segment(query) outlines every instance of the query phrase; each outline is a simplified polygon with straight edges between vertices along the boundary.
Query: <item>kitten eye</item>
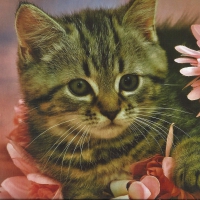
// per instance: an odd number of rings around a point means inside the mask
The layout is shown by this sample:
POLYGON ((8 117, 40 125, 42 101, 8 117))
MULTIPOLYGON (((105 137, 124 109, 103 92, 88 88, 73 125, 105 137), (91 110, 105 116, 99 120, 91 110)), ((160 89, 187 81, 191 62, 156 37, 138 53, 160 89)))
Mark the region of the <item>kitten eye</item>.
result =
POLYGON ((69 88, 72 93, 77 96, 84 96, 88 95, 92 91, 91 87, 88 82, 82 79, 76 79, 69 82, 69 88))
POLYGON ((139 82, 139 77, 136 75, 129 74, 122 76, 122 77, 119 84, 119 89, 122 90, 127 91, 131 91, 135 90, 138 86, 139 82))

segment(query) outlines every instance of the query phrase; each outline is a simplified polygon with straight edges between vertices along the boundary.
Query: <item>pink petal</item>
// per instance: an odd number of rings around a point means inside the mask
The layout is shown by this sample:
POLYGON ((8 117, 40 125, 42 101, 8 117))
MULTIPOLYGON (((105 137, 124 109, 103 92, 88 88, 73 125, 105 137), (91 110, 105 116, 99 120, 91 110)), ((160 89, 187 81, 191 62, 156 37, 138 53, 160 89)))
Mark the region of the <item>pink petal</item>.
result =
POLYGON ((15 199, 24 199, 28 198, 29 189, 30 185, 30 183, 25 176, 18 176, 14 177, 8 178, 2 182, 2 187, 15 199))
POLYGON ((150 190, 151 194, 148 198, 151 199, 155 199, 158 195, 160 192, 160 183, 158 179, 156 177, 152 176, 144 176, 146 177, 142 179, 141 182, 150 190))
POLYGON ((53 179, 51 179, 51 178, 38 173, 31 173, 33 174, 28 174, 27 177, 28 180, 35 182, 39 184, 43 184, 56 185, 60 185, 60 183, 53 179))
POLYGON ((198 87, 193 88, 193 90, 189 93, 187 97, 188 97, 189 100, 196 100, 200 98, 200 86, 198 87))
POLYGON ((191 28, 192 32, 196 39, 196 40, 200 40, 200 25, 196 24, 192 25, 191 28))
POLYGON ((14 199, 8 192, 1 187, 0 188, 0 199, 14 199))
POLYGON ((200 117, 200 111, 197 116, 195 117, 200 117))
POLYGON ((175 47, 176 50, 184 55, 193 57, 198 58, 200 57, 200 52, 198 51, 196 51, 185 46, 181 45, 175 47))
POLYGON ((167 138, 166 151, 166 157, 169 157, 172 145, 173 145, 173 127, 174 123, 173 122, 170 126, 169 131, 167 138))
POLYGON ((178 58, 174 60, 175 62, 180 63, 186 63, 195 64, 193 65, 198 64, 197 60, 192 58, 191 58, 178 58))
POLYGON ((48 177, 38 173, 39 174, 28 174, 27 176, 28 180, 32 181, 33 182, 39 184, 40 189, 39 187, 38 191, 34 191, 34 187, 31 189, 33 190, 32 193, 37 193, 40 197, 40 198, 48 196, 51 196, 51 199, 61 199, 63 198, 61 188, 61 184, 55 180, 52 179, 48 177), (50 187, 46 186, 48 185, 52 187, 50 187))
POLYGON ((192 87, 196 87, 200 86, 200 80, 196 80, 195 82, 191 84, 192 87))
POLYGON ((170 180, 172 180, 173 169, 175 164, 174 159, 171 157, 166 157, 163 159, 162 166, 163 172, 166 177, 170 180))
POLYGON ((7 145, 7 149, 9 153, 11 158, 12 158, 14 164, 26 175, 30 173, 34 173, 38 172, 38 170, 34 161, 28 153, 22 148, 20 146, 13 143, 8 143, 7 145))
POLYGON ((142 182, 136 181, 134 182, 130 185, 130 186, 128 190, 130 199, 147 199, 151 196, 151 192, 150 191, 142 182))
POLYGON ((182 74, 186 76, 200 76, 200 67, 187 67, 180 70, 181 75, 182 74))
POLYGON ((199 76, 197 77, 188 83, 183 89, 184 89, 189 86, 190 86, 197 81, 200 77, 199 76))
POLYGON ((56 193, 52 199, 63 199, 62 191, 61 188, 59 188, 56 193))

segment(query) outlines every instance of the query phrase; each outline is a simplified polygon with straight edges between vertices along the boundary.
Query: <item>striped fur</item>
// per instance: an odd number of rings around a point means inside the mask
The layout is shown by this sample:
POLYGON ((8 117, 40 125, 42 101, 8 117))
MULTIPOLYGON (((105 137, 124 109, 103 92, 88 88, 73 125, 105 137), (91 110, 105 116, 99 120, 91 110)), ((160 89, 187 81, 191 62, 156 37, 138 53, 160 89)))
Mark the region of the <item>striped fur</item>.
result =
MULTIPOLYGON (((129 167, 131 163, 158 153, 164 154, 165 143, 169 125, 175 121, 175 140, 179 143, 182 137, 187 137, 188 131, 198 123, 197 119, 189 120, 191 116, 184 105, 180 100, 188 103, 184 94, 179 100, 179 93, 172 88, 165 87, 166 82, 179 79, 182 85, 183 84, 180 76, 176 72, 176 77, 170 78, 168 74, 167 60, 165 52, 159 45, 154 26, 155 0, 132 0, 127 5, 114 9, 85 10, 77 14, 55 18, 48 15, 34 5, 27 3, 20 4, 16 16, 16 29, 19 42, 19 53, 18 68, 22 92, 29 110, 29 116, 28 123, 32 140, 27 149, 37 161, 40 168, 44 173, 62 182, 64 197, 69 199, 108 198, 112 197, 108 184, 114 179, 130 179, 129 167), (87 95, 80 95, 75 92, 72 85, 72 81, 82 79, 78 86, 86 81, 87 95), (134 90, 124 90, 122 80, 128 73, 137 83, 134 90)), ((190 133, 195 135, 199 130, 190 133)), ((177 185, 181 181, 177 178, 177 185)))

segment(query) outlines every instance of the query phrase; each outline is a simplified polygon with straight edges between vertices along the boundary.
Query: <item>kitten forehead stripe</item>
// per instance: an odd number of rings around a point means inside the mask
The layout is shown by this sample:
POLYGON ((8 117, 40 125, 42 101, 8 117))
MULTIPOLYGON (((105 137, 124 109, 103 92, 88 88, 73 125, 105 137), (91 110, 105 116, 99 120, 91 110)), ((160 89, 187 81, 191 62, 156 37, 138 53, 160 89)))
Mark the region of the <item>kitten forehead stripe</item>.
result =
POLYGON ((87 62, 83 62, 82 66, 85 74, 87 77, 90 77, 91 73, 87 62))
POLYGON ((122 73, 124 69, 124 62, 122 58, 120 58, 118 62, 119 62, 119 72, 122 73))
POLYGON ((83 49, 84 49, 85 52, 87 57, 91 56, 90 55, 90 51, 88 49, 89 41, 88 37, 87 39, 83 32, 83 26, 81 21, 79 20, 81 19, 76 18, 74 22, 77 29, 79 33, 80 39, 81 44, 83 49))
POLYGON ((114 22, 118 24, 118 22, 116 18, 112 18, 112 16, 109 16, 111 26, 110 26, 112 30, 113 34, 114 42, 118 48, 120 41, 120 40, 116 29, 114 25, 114 22))

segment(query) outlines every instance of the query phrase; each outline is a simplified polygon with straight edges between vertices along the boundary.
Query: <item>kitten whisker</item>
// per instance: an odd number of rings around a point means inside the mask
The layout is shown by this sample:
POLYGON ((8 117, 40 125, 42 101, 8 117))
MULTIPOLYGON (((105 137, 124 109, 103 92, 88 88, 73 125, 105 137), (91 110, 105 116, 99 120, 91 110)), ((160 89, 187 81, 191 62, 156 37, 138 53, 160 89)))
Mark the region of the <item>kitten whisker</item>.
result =
MULTIPOLYGON (((152 116, 142 115, 144 114, 140 114, 137 116, 141 116, 144 118, 140 118, 147 121, 154 126, 155 126, 167 135, 169 130, 170 129, 161 124, 158 124, 158 123, 154 121, 149 119, 145 119, 144 117, 148 118, 152 118, 152 116), (162 130, 164 129, 167 131, 162 130)), ((178 140, 180 139, 174 134, 174 137, 178 140)))
MULTIPOLYGON (((74 126, 70 128, 67 132, 70 130, 71 130, 64 138, 63 139, 59 144, 57 147, 61 144, 62 141, 66 139, 69 135, 73 134, 74 131, 78 129, 78 128, 82 126, 82 123, 80 124, 80 122, 76 124, 76 125, 79 124, 81 125, 78 126, 75 128, 74 127, 76 126, 74 124, 74 126), (74 128, 72 131, 71 129, 73 128, 74 128)), ((66 153, 68 149, 71 144, 77 135, 77 133, 67 144, 62 152, 57 159, 55 163, 56 164, 57 163, 59 159, 65 151, 66 153)), ((80 132, 79 130, 78 132, 80 132)))
POLYGON ((149 111, 150 112, 146 111, 140 111, 137 113, 141 113, 150 114, 148 113, 152 114, 150 116, 156 115, 154 116, 159 115, 160 115, 168 117, 172 117, 178 119, 182 118, 180 117, 178 117, 171 114, 168 114, 164 112, 156 111, 151 111, 153 112, 149 111))
POLYGON ((181 110, 168 107, 159 107, 155 106, 157 107, 149 107, 151 108, 147 107, 143 107, 139 109, 142 110, 156 110, 154 109, 159 110, 157 109, 165 110, 169 110, 176 111, 188 114, 193 114, 193 113, 186 111, 181 110))
MULTIPOLYGON (((159 118, 152 116, 147 115, 143 115, 143 116, 147 116, 145 117, 156 119, 166 123, 170 125, 175 122, 169 122, 161 118, 159 118)), ((181 131, 182 132, 187 136, 190 137, 190 135, 189 135, 184 131, 180 128, 174 124, 174 127, 181 131)))
POLYGON ((30 110, 26 109, 26 113, 24 114, 27 114, 36 109, 40 107, 37 107, 39 106, 35 107, 31 109, 30 110))
POLYGON ((88 130, 83 133, 83 137, 82 142, 79 146, 80 146, 81 153, 80 154, 80 165, 82 170, 81 159, 83 156, 82 152, 83 154, 83 149, 85 141, 85 140, 87 137, 89 133, 89 127, 88 130))
MULTIPOLYGON (((141 123, 145 125, 150 126, 144 122, 142 122, 138 119, 134 119, 138 122, 137 124, 142 128, 148 133, 149 133, 149 134, 155 141, 158 145, 163 155, 164 155, 164 153, 162 149, 162 148, 159 143, 156 139, 145 127, 140 124, 141 123)), ((136 122, 135 121, 135 123, 136 123, 136 122)))
MULTIPOLYGON (((166 139, 167 137, 163 137, 163 132, 165 136, 169 135, 168 134, 168 132, 163 130, 164 129, 160 128, 158 124, 157 124, 153 121, 143 118, 138 117, 136 118, 142 121, 140 122, 142 122, 148 126, 152 131, 152 129, 155 130, 166 142, 166 139), (152 127, 154 126, 157 128, 152 127)), ((165 129, 166 129, 164 126, 162 127, 165 129)))
MULTIPOLYGON (((73 156, 74 156, 75 150, 77 149, 79 142, 82 140, 83 134, 79 139, 76 145, 70 158, 68 169, 67 176, 66 177, 66 181, 68 179, 71 165, 73 156)), ((86 127, 88 126, 84 125, 75 136, 72 140, 74 140, 80 133, 81 135, 81 131, 86 127)), ((65 154, 66 156, 67 151, 65 151, 65 153, 63 157, 61 168, 61 173, 60 177, 61 179, 63 165, 65 154)))
POLYGON ((182 85, 180 84, 163 84, 161 85, 168 86, 173 86, 176 87, 174 86, 178 87, 182 87, 182 85))
POLYGON ((134 127, 135 130, 138 130, 140 132, 147 142, 149 146, 151 146, 147 138, 143 132, 137 127, 138 124, 134 122, 132 123, 131 123, 130 127, 129 127, 132 131, 134 127))
MULTIPOLYGON (((88 135, 87 133, 88 140, 87 145, 88 143, 87 147, 88 145, 88 153, 90 150, 90 145, 91 133, 89 129, 88 131, 88 135)), ((90 156, 90 162, 92 160, 90 156)))
MULTIPOLYGON (((64 162, 64 158, 70 146, 76 137, 80 134, 82 130, 86 125, 84 125, 78 132, 70 141, 63 151, 57 159, 56 163, 54 164, 56 164, 59 159, 64 152, 64 155, 62 156, 62 160, 60 174, 60 180, 62 180, 62 174, 64 162)), ((80 127, 82 124, 79 126, 80 127)))
POLYGON ((32 143, 36 141, 34 140, 38 140, 37 139, 48 131, 54 128, 59 126, 60 125, 70 122, 76 120, 74 119, 69 119, 71 120, 67 120, 52 126, 41 133, 28 144, 25 148, 26 148, 32 144, 32 143))
POLYGON ((45 169, 47 162, 48 164, 49 160, 55 151, 58 147, 68 136, 72 134, 74 130, 76 130, 79 126, 72 130, 70 133, 69 131, 77 125, 77 124, 81 124, 79 123, 81 122, 77 123, 71 127, 70 128, 70 129, 64 132, 58 139, 54 144, 55 145, 51 145, 53 146, 45 153, 41 159, 42 160, 48 153, 49 152, 50 152, 53 147, 56 146, 49 157, 47 161, 46 162, 45 166, 44 167, 45 169), (60 140, 61 138, 61 140, 57 145, 55 144, 60 140), (69 132, 68 134, 66 135, 64 135, 68 132, 69 132), (64 137, 62 140, 63 135, 64 137))

